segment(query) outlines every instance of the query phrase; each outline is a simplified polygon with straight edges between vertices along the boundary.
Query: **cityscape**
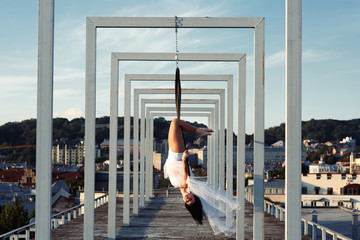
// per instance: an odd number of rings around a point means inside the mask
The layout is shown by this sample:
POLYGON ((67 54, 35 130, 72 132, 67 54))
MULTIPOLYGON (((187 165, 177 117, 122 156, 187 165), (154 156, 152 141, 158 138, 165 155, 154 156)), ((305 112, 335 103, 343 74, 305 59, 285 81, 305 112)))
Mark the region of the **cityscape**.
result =
POLYGON ((0 25, 3 33, 0 42, 0 240, 25 239, 47 240, 52 239, 221 239, 359 240, 360 190, 360 120, 357 104, 360 100, 359 27, 360 2, 356 0, 332 1, 205 0, 159 1, 69 0, 5 0, 0 6, 0 25))
MULTIPOLYGON (((302 197, 301 202, 303 209, 310 208, 332 208, 336 207, 349 212, 360 209, 360 178, 356 176, 360 170, 360 149, 352 136, 346 136, 342 140, 321 142, 315 139, 304 139, 302 145, 302 170, 301 181, 302 197)), ((52 211, 54 215, 83 203, 85 145, 83 139, 70 139, 64 138, 54 140, 52 150, 52 211)), ((27 216, 28 222, 34 215, 36 192, 36 168, 32 162, 11 162, 6 158, 6 154, 13 154, 17 151, 25 151, 21 148, 5 147, 6 143, 2 143, 0 148, 1 154, 0 167, 1 207, 8 206, 16 200, 22 207, 27 216)), ((265 147, 264 166, 264 198, 282 207, 285 203, 285 141, 281 140, 265 147)), ((109 139, 105 138, 96 147, 96 196, 103 196, 108 190, 109 152, 109 139)), ((153 138, 153 156, 154 182, 155 188, 171 187, 170 182, 163 177, 163 167, 168 154, 168 142, 164 135, 157 135, 161 138, 153 138)), ((206 176, 208 160, 208 154, 206 138, 199 142, 195 138, 186 144, 190 154, 189 161, 193 172, 201 176, 206 176)), ((244 176, 246 180, 246 194, 253 194, 254 155, 251 140, 246 147, 245 161, 246 169, 244 176)), ((119 173, 123 172, 124 139, 119 138, 117 145, 117 169, 119 173)), ((133 140, 130 141, 131 157, 130 169, 133 170, 133 140)), ((123 179, 118 179, 118 191, 123 191, 123 179)), ((109 124, 99 124, 96 128, 109 130, 109 124)), ((236 179, 237 165, 233 160, 233 178, 236 179)), ((233 146, 233 159, 236 159, 237 151, 237 146, 233 146)), ((155 123, 165 121, 161 119, 155 119, 155 123)), ((23 145, 24 148, 30 148, 34 145, 23 145)), ((3 233, 11 230, 4 228, 3 233)), ((350 233, 343 232, 340 234, 349 235, 350 233)))

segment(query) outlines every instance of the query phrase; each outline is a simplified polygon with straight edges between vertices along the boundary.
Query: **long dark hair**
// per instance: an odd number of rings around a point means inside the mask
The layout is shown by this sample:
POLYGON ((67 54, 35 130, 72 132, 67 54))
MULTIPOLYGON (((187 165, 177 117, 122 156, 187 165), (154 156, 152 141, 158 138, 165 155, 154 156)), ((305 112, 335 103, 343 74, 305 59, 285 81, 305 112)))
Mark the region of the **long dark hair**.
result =
POLYGON ((197 223, 202 225, 203 216, 202 205, 200 199, 194 194, 193 194, 195 201, 195 203, 189 206, 189 205, 185 203, 185 206, 186 208, 190 213, 194 219, 197 223))

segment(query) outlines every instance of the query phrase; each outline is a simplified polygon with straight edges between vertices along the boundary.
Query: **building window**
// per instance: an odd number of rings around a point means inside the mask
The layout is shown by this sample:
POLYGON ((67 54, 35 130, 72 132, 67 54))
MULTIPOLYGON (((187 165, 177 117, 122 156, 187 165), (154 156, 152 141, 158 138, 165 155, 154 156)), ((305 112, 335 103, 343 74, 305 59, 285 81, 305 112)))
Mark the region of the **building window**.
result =
POLYGON ((327 180, 330 180, 332 176, 331 173, 328 173, 327 176, 327 180))
POLYGON ((327 187, 327 194, 329 195, 333 195, 333 188, 329 187, 328 189, 327 187))
POLYGON ((315 190, 315 194, 317 194, 317 196, 320 192, 320 187, 315 187, 314 190, 315 190))
POLYGON ((341 174, 341 179, 344 180, 346 179, 346 174, 344 173, 341 174))
POLYGON ((302 187, 302 194, 307 194, 307 187, 302 187))
POLYGON ((319 173, 316 174, 316 178, 317 180, 321 179, 321 174, 319 173))
POLYGON ((355 180, 356 180, 357 174, 352 174, 352 179, 355 180))

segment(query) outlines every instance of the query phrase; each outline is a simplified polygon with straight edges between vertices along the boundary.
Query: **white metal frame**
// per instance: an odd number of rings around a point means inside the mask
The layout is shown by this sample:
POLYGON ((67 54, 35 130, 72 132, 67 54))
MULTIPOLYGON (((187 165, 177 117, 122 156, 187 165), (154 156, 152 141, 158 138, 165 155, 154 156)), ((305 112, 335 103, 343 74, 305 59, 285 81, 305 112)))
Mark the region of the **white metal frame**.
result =
MULTIPOLYGON (((46 103, 53 106, 52 98, 53 92, 52 86, 53 80, 53 52, 54 20, 53 16, 54 10, 54 0, 39 0, 39 37, 38 44, 39 48, 38 67, 38 123, 43 122, 37 129, 37 141, 38 145, 36 161, 38 166, 45 163, 42 169, 37 169, 38 179, 47 182, 51 181, 51 170, 46 164, 47 152, 51 150, 52 128, 48 126, 52 121, 52 111, 46 103), (45 83, 46 79, 50 82, 45 83)), ((95 170, 93 166, 94 160, 95 132, 96 76, 96 27, 155 27, 155 22, 161 27, 173 27, 172 18, 167 18, 163 22, 159 17, 156 21, 148 21, 148 18, 141 18, 141 22, 135 20, 133 25, 128 23, 134 18, 127 18, 127 22, 117 18, 110 24, 99 24, 99 19, 87 18, 86 45, 86 137, 88 138, 86 158, 89 162, 86 174, 87 204, 86 217, 84 223, 84 239, 94 239, 94 211, 90 200, 94 198, 94 178, 95 170), (119 19, 122 24, 119 26, 119 19)), ((287 115, 286 124, 293 124, 295 129, 301 128, 301 114, 290 110, 301 111, 301 67, 301 28, 302 0, 296 0, 292 1, 286 0, 286 30, 286 41, 287 45, 286 50, 287 61, 286 68, 286 80, 291 91, 286 99, 286 108, 292 112, 287 115), (292 87, 291 79, 296 79, 294 84, 300 87, 292 87)), ((255 48, 255 52, 263 52, 255 55, 255 78, 256 92, 263 92, 264 72, 264 59, 264 33, 263 18, 257 18, 257 21, 244 21, 250 25, 227 23, 240 18, 231 18, 219 20, 218 18, 200 18, 194 23, 189 24, 193 18, 188 18, 184 27, 255 27, 255 45, 262 49, 255 48)), ((51 233, 48 227, 51 209, 45 200, 44 204, 36 204, 37 219, 36 223, 37 233, 37 239, 51 239, 51 233)), ((298 208, 288 208, 288 217, 286 221, 286 238, 291 239, 288 234, 299 231, 299 212, 298 208)), ((294 162, 297 162, 298 154, 295 154, 297 142, 301 141, 301 133, 290 131, 286 133, 288 144, 295 147, 287 149, 287 156, 295 155, 294 162)), ((257 142, 256 159, 260 159, 263 154, 263 124, 259 123, 255 125, 255 138, 257 142), (260 129, 256 129, 259 124, 260 129)), ((294 186, 289 186, 286 196, 291 196, 294 192, 298 195, 300 185, 299 177, 301 172, 296 172, 298 168, 293 168, 292 172, 287 172, 287 176, 295 176, 294 186)), ((51 192, 48 187, 38 184, 37 188, 38 198, 45 199, 50 198, 51 192)), ((260 105, 255 114, 255 122, 263 121, 264 107, 263 98, 260 93, 260 105)), ((259 234, 254 234, 255 239, 263 238, 263 225, 257 223, 253 226, 259 234)), ((256 167, 261 169, 261 162, 256 167)), ((242 240, 244 235, 239 236, 242 240)))
POLYGON ((302 142, 301 131, 301 106, 302 68, 302 0, 294 0, 292 1, 286 0, 286 71, 285 75, 286 83, 286 129, 285 137, 286 141, 285 154, 286 167, 285 190, 286 206, 285 239, 301 239, 301 146, 302 142))
MULTIPOLYGON (((115 167, 116 165, 117 124, 117 113, 118 85, 118 71, 112 71, 111 86, 111 100, 110 107, 111 111, 110 116, 110 165, 111 168, 111 162, 115 167)), ((109 176, 109 209, 116 209, 116 171, 110 168, 109 176), (113 170, 115 172, 114 177, 110 177, 113 170), (111 199, 113 201, 113 205, 110 205, 111 199), (114 195, 113 199, 110 197, 114 195)), ((123 211, 124 211, 123 218, 123 226, 129 225, 130 221, 129 211, 130 205, 130 200, 129 195, 126 199, 124 190, 123 211)), ((220 94, 224 92, 224 89, 193 89, 189 90, 183 89, 182 92, 184 94, 190 93, 189 94, 199 93, 208 94, 220 94)), ((173 94, 175 89, 134 89, 135 94, 150 94, 158 92, 166 94, 173 94)), ((116 215, 109 210, 108 217, 108 232, 109 236, 111 233, 116 231, 116 219, 114 216, 114 220, 110 220, 111 215, 116 215)), ((127 180, 125 175, 126 171, 125 167, 126 163, 124 160, 124 189, 125 187, 125 181, 130 182, 130 175, 127 180)), ((126 141, 124 141, 124 151, 126 148, 126 141)), ((130 157, 129 159, 129 172, 130 170, 130 157)), ((130 194, 130 185, 128 190, 130 194)), ((130 141, 130 133, 128 137, 130 141)))
MULTIPOLYGON (((147 132, 146 138, 147 144, 146 143, 147 149, 147 156, 150 156, 146 160, 147 164, 146 169, 146 173, 147 179, 146 181, 147 185, 145 190, 146 194, 146 200, 150 200, 150 196, 152 196, 153 189, 152 182, 153 177, 152 164, 153 159, 152 154, 152 148, 153 138, 150 136, 153 136, 150 118, 147 116, 150 116, 151 112, 157 112, 161 111, 160 115, 164 112, 169 111, 176 112, 176 107, 146 107, 146 114, 145 116, 146 120, 146 124, 145 128, 147 132)), ((181 112, 210 112, 211 116, 211 120, 208 124, 210 128, 214 128, 216 132, 218 130, 218 126, 219 125, 215 126, 216 117, 218 117, 218 111, 216 115, 214 107, 210 108, 208 107, 204 108, 204 107, 199 108, 189 107, 183 107, 181 112)), ((212 169, 212 166, 215 162, 213 151, 211 151, 210 157, 208 162, 210 163, 210 169, 212 169)), ((214 141, 217 136, 216 135, 214 139, 212 137, 209 145, 211 150, 214 150, 214 145, 215 147, 214 141)), ((208 171, 208 181, 212 181, 214 176, 212 171, 208 171)), ((209 182, 212 183, 214 182, 209 182)))
MULTIPOLYGON (((138 81, 174 81, 175 77, 173 74, 125 74, 125 94, 131 94, 131 82, 138 81)), ((233 75, 205 75, 181 74, 181 81, 226 81, 226 83, 229 81, 233 81, 233 75)), ((133 154, 134 161, 134 165, 136 164, 139 158, 138 153, 138 145, 136 144, 138 141, 138 122, 134 122, 134 156, 133 154)), ((133 200, 135 204, 133 210, 136 215, 138 213, 138 209, 137 188, 135 187, 138 184, 137 179, 138 170, 137 165, 134 169, 134 195, 133 193, 134 198, 133 200)), ((224 189, 224 168, 225 166, 222 162, 219 167, 220 173, 220 189, 224 189)), ((220 99, 221 109, 222 113, 221 114, 220 125, 225 122, 225 101, 220 99)), ((220 144, 221 146, 225 144, 224 137, 224 127, 220 131, 220 144)), ((225 158, 225 154, 224 149, 220 149, 219 154, 220 158, 225 158)), ((136 113, 135 108, 138 98, 134 96, 134 119, 136 113)), ((140 206, 144 206, 143 199, 140 199, 140 206)), ((242 54, 237 55, 238 60, 243 58, 242 54)), ((128 108, 130 108, 130 101, 126 102, 128 108)), ((140 162, 143 158, 143 156, 140 156, 140 162)), ((227 87, 228 91, 231 90, 227 87)), ((230 86, 233 84, 231 82, 230 86)))
POLYGON ((37 120, 36 143, 36 201, 35 206, 36 216, 36 239, 51 239, 51 189, 52 173, 51 169, 53 126, 53 63, 54 25, 54 4, 53 0, 39 0, 39 19, 38 61, 37 104, 37 120))
MULTIPOLYGON (((238 112, 242 117, 239 119, 238 136, 243 136, 242 138, 238 137, 240 142, 238 149, 238 155, 245 159, 245 101, 246 61, 245 54, 223 53, 177 53, 179 61, 201 61, 224 62, 238 62, 238 77, 238 102, 244 105, 238 105, 238 112)), ((141 53, 135 52, 119 53, 113 52, 111 55, 111 105, 110 121, 116 121, 117 117, 117 98, 118 82, 115 81, 119 78, 119 61, 175 61, 175 53, 141 53)), ((130 200, 129 196, 130 192, 130 152, 124 154, 124 204, 127 204, 130 200)), ((232 196, 233 183, 232 180, 233 176, 232 172, 233 160, 233 147, 227 147, 226 152, 228 162, 226 171, 228 175, 226 184, 228 197, 232 196)), ((227 131, 233 132, 233 96, 233 92, 229 90, 228 99, 228 105, 227 107, 229 116, 227 120, 227 131)), ((109 216, 108 220, 110 224, 108 225, 109 237, 115 236, 116 217, 113 211, 109 211, 109 216)), ((124 149, 130 149, 130 128, 124 128, 124 149)), ((241 216, 239 218, 238 230, 240 238, 244 233, 244 211, 240 211, 241 216)), ((123 208, 123 224, 128 225, 130 220, 130 213, 128 208, 123 208)), ((130 126, 130 111, 125 104, 124 115, 124 125, 130 126)), ((113 194, 109 194, 109 208, 113 209, 116 205, 116 199, 113 194)), ((245 161, 238 160, 238 169, 241 173, 245 171, 245 161)), ((232 134, 227 134, 227 142, 232 145, 233 139, 232 134)), ((110 137, 112 136, 117 139, 117 131, 109 129, 113 134, 110 133, 110 137)), ((245 201, 242 197, 238 199, 240 206, 245 206, 245 201)), ((131 97, 125 91, 125 103, 130 101, 131 97)), ((245 179, 241 179, 244 184, 240 184, 240 189, 244 193, 245 179)), ((115 125, 110 124, 110 128, 117 129, 115 125)), ((229 84, 233 82, 229 82, 227 88, 234 89, 229 84)), ((110 151, 110 158, 116 154, 110 151)), ((109 175, 114 174, 110 170, 109 175)), ((125 85, 130 83, 125 81, 125 85)), ((115 139, 113 143, 115 146, 115 139)), ((116 189, 113 185, 112 188, 116 189)), ((257 104, 263 106, 263 104, 257 104)))
MULTIPOLYGON (((225 131, 224 122, 218 121, 221 119, 221 110, 219 111, 219 100, 215 99, 182 99, 181 104, 204 104, 208 105, 210 104, 215 106, 215 130, 219 124, 219 131, 214 130, 215 148, 214 146, 215 156, 214 154, 215 159, 213 168, 212 168, 215 172, 213 173, 214 177, 210 182, 213 182, 218 185, 219 183, 219 168, 215 168, 215 166, 219 166, 219 157, 220 149, 225 150, 224 141, 219 141, 220 136, 218 136, 220 132, 225 131), (220 112, 220 118, 218 117, 220 112)), ((174 104, 176 99, 141 99, 141 112, 145 112, 144 109, 147 104, 174 104)), ((143 161, 139 161, 142 166, 140 170, 140 207, 143 208, 145 207, 144 202, 144 168, 143 161)), ((137 168, 138 162, 134 156, 133 165, 137 165, 133 169, 134 175, 138 174, 137 168)), ((139 193, 138 189, 135 188, 135 178, 133 178, 134 182, 133 184, 134 188, 133 193, 134 196, 139 193)), ((138 203, 135 202, 135 196, 133 202, 133 211, 136 215, 135 208, 137 207, 138 203)), ((135 146, 137 146, 137 152, 138 150, 139 141, 134 139, 134 153, 135 151, 135 146)), ((134 122, 139 120, 139 118, 134 109, 134 122)), ((139 107, 133 107, 138 111, 139 107)), ((144 155, 142 152, 141 154, 143 157, 144 155)), ((222 97, 225 94, 221 94, 222 97)), ((143 122, 146 119, 142 119, 143 122)), ((135 129, 135 123, 134 126, 135 129)), ((138 123, 137 126, 138 129, 138 123)))
MULTIPOLYGON (((86 73, 85 77, 86 81, 85 116, 85 136, 87 140, 85 143, 86 154, 85 152, 85 206, 84 229, 84 238, 89 239, 94 239, 94 208, 90 205, 94 198, 94 190, 95 184, 94 180, 95 172, 94 162, 95 156, 95 130, 96 108, 96 28, 175 28, 174 18, 168 17, 88 17, 86 23, 86 73)), ((255 171, 254 182, 254 192, 256 200, 254 206, 254 227, 258 229, 254 233, 254 239, 264 238, 263 225, 263 177, 264 155, 264 67, 264 18, 255 17, 245 18, 235 18, 184 17, 179 19, 181 23, 177 28, 247 28, 254 29, 254 94, 255 98, 254 119, 254 167, 255 171)), ((227 187, 232 189, 232 181, 227 177, 227 187)), ((244 239, 244 234, 242 229, 237 237, 244 239)), ((112 228, 112 233, 107 237, 114 238, 116 233, 112 228)), ((245 131, 239 135, 245 139, 245 131)), ((241 228, 244 224, 240 223, 236 226, 241 228)), ((180 60, 183 60, 180 54, 178 54, 180 60)), ((232 133, 232 128, 227 130, 232 133)), ((243 205, 242 199, 239 205, 243 205)), ((232 152, 232 148, 227 150, 232 152)), ((124 193, 129 189, 124 189, 124 193)), ((140 56, 145 53, 139 53, 140 56)), ((244 129, 241 125, 240 129, 244 129)))
MULTIPOLYGON (((220 100, 220 104, 222 107, 224 100, 224 96, 225 90, 221 89, 182 89, 182 94, 186 95, 187 94, 215 94, 219 96, 220 100)), ((140 98, 139 94, 173 94, 174 89, 134 89, 134 99, 138 99, 140 98)), ((140 163, 140 176, 143 176, 144 170, 144 154, 143 154, 145 151, 144 144, 141 144, 141 155, 142 157, 140 163)), ((141 104, 141 125, 140 129, 145 129, 145 105, 141 104)), ((138 104, 134 104, 134 121, 137 122, 138 120, 138 113, 139 111, 138 104)), ((144 202, 144 197, 143 199, 144 194, 143 190, 144 188, 140 186, 140 200, 141 204, 139 205, 143 206, 144 202)), ((141 143, 145 143, 145 136, 144 131, 141 131, 141 143)), ((140 179, 140 183, 142 186, 143 181, 144 180, 140 179)), ((220 116, 221 114, 224 111, 221 111, 220 116)), ((134 102, 138 102, 138 100, 134 102)))

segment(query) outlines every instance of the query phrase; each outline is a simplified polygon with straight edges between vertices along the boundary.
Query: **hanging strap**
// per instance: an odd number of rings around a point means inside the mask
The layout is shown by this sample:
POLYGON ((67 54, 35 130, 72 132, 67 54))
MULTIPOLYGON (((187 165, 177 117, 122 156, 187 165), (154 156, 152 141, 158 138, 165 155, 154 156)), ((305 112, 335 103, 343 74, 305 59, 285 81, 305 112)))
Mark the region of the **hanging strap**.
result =
MULTIPOLYGON (((177 118, 180 119, 181 109, 181 89, 180 74, 180 70, 177 66, 175 76, 175 100, 176 108, 177 118)), ((183 139, 185 148, 186 150, 186 146, 184 137, 182 128, 180 126, 181 130, 183 139)))
POLYGON ((180 75, 180 71, 178 67, 176 68, 175 81, 175 98, 176 108, 177 118, 180 119, 181 107, 181 90, 180 75))
MULTIPOLYGON (((176 108, 177 118, 180 119, 181 107, 181 88, 180 75, 180 71, 178 67, 176 68, 175 79, 175 98, 176 108)), ((184 145, 185 151, 186 149, 186 145, 184 137, 184 134, 181 126, 180 126, 182 137, 184 145)), ((188 174, 190 177, 190 165, 187 157, 186 161, 188 168, 188 174)))
MULTIPOLYGON (((178 24, 183 20, 175 16, 174 20, 175 22, 175 33, 176 47, 176 51, 175 58, 176 64, 175 83, 175 101, 176 107, 177 119, 179 119, 180 121, 181 105, 181 89, 180 74, 180 70, 178 66, 178 52, 179 54, 178 47, 178 24)), ((186 150, 186 145, 182 128, 180 127, 183 141, 185 150, 186 150)), ((188 173, 190 176, 190 166, 187 157, 186 162, 188 166, 188 173)))

